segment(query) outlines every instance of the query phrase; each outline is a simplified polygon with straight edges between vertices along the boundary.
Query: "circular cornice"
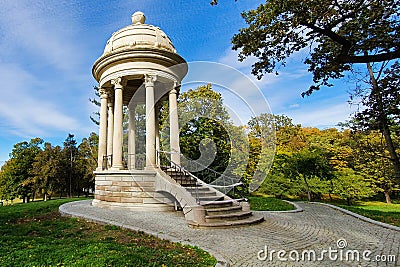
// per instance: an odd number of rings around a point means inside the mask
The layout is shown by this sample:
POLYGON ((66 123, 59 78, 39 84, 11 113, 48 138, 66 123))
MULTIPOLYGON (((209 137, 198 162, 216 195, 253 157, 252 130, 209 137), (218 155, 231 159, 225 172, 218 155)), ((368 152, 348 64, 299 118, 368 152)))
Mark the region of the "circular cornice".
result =
MULTIPOLYGON (((154 62, 159 64, 167 68, 182 64, 187 65, 186 61, 178 54, 166 51, 161 51, 157 49, 148 49, 136 49, 134 50, 130 49, 122 50, 102 56, 95 62, 92 68, 92 73, 94 77, 98 82, 101 78, 101 73, 106 70, 107 70, 109 66, 113 66, 119 62, 154 62)), ((184 76, 187 71, 182 75, 184 76)))

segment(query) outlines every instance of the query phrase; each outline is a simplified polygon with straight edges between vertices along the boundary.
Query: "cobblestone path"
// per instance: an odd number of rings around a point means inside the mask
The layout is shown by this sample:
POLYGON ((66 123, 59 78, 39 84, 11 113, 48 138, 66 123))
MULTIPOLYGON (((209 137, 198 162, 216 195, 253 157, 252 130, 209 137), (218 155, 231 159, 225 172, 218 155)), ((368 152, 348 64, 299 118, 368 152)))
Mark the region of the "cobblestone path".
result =
POLYGON ((79 201, 65 204, 59 209, 63 212, 96 221, 114 224, 136 230, 141 230, 159 237, 198 246, 228 261, 231 266, 400 266, 400 232, 362 221, 344 213, 322 205, 311 203, 298 203, 305 211, 296 213, 282 213, 256 212, 265 216, 265 222, 251 226, 227 229, 193 229, 188 227, 183 216, 180 212, 139 212, 101 209, 91 206, 89 201, 79 201), (279 256, 277 251, 281 251, 279 256))

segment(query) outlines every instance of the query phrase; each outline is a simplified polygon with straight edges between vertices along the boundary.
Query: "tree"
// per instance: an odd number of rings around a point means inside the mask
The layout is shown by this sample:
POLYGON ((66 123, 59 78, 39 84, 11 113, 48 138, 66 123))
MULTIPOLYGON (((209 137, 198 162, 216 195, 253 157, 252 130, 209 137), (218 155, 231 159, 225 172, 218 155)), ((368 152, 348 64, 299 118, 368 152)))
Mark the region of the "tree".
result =
POLYGON ((288 158, 288 162, 286 171, 286 175, 292 179, 298 180, 299 179, 303 180, 306 188, 308 199, 310 201, 312 200, 311 189, 308 180, 311 178, 316 177, 323 180, 331 179, 333 169, 323 152, 318 150, 310 150, 307 149, 294 153, 288 158))
POLYGON ((66 183, 68 186, 68 190, 67 190, 69 198, 70 197, 72 197, 72 193, 75 192, 77 184, 76 184, 79 179, 78 174, 75 169, 74 166, 74 162, 76 158, 78 155, 77 143, 75 139, 73 134, 68 134, 68 136, 64 142, 63 151, 64 158, 69 162, 69 165, 67 169, 66 183))
MULTIPOLYGON (((100 101, 97 99, 100 97, 99 92, 99 88, 96 86, 93 87, 95 96, 93 99, 89 98, 89 101, 93 104, 100 108, 100 101)), ((100 112, 98 110, 97 112, 93 112, 93 114, 94 115, 90 116, 91 121, 97 125, 99 125, 100 116, 100 112)))
POLYGON ((400 11, 400 4, 398 0, 388 0, 366 1, 359 0, 347 1, 341 0, 337 1, 297 0, 269 0, 256 9, 241 13, 249 27, 240 30, 232 39, 233 49, 239 50, 239 59, 243 60, 250 56, 255 56, 258 60, 253 66, 252 73, 260 78, 266 73, 272 73, 280 62, 283 66, 289 56, 309 46, 311 51, 305 61, 313 75, 314 84, 304 94, 308 95, 322 86, 331 86, 330 79, 342 78, 344 72, 350 70, 354 63, 382 62, 400 57, 399 34, 400 26, 398 22, 398 18, 400 11))
POLYGON ((296 188, 295 181, 289 178, 286 174, 286 170, 288 162, 288 155, 279 153, 275 156, 273 165, 271 169, 263 183, 258 191, 270 195, 274 195, 275 197, 282 198, 289 195, 296 195, 297 193, 296 188))
POLYGON ((363 176, 356 173, 351 169, 344 168, 339 171, 335 173, 336 177, 333 181, 334 187, 333 193, 343 198, 347 201, 347 205, 350 206, 352 201, 371 196, 375 193, 370 187, 370 185, 363 176))
POLYGON ((16 165, 15 160, 16 159, 9 159, 2 167, 0 173, 0 199, 10 200, 12 201, 16 198, 18 197, 17 190, 18 192, 18 184, 14 183, 15 182, 14 177, 15 170, 14 169, 16 165))
MULTIPOLYGON (((258 60, 253 66, 252 73, 260 78, 266 73, 272 73, 280 62, 283 66, 289 56, 309 46, 310 52, 304 63, 308 65, 308 69, 313 75, 314 84, 302 95, 309 95, 315 90, 319 90, 321 86, 332 86, 331 79, 338 79, 344 77, 345 72, 353 70, 356 63, 365 63, 370 77, 371 90, 369 105, 373 110, 380 125, 380 129, 385 137, 387 146, 390 153, 398 182, 400 183, 400 161, 391 138, 389 123, 382 97, 382 91, 388 83, 380 85, 378 79, 374 75, 371 63, 376 62, 384 62, 383 66, 387 66, 386 62, 400 57, 400 38, 398 18, 400 13, 400 0, 390 0, 366 1, 359 0, 349 1, 324 1, 308 0, 294 1, 269 0, 262 4, 256 9, 241 13, 249 26, 240 30, 232 39, 233 49, 239 50, 239 59, 243 60, 250 56, 255 56, 258 60)), ((393 82, 399 77, 392 77, 393 82)))
POLYGON ((339 131, 335 128, 331 128, 322 130, 315 128, 303 128, 303 133, 305 137, 308 149, 317 149, 323 151, 329 162, 336 171, 342 168, 351 168, 353 163, 352 164, 353 149, 350 144, 351 140, 350 134, 351 134, 349 130, 339 131))
POLYGON ((353 146, 354 169, 365 176, 373 189, 377 192, 383 192, 386 201, 389 205, 391 202, 390 194, 395 190, 399 190, 399 186, 396 181, 393 168, 391 168, 390 159, 391 159, 390 155, 386 149, 384 139, 381 133, 377 131, 371 131, 369 132, 355 132, 352 137, 354 141, 353 146))
POLYGON ((33 167, 31 172, 33 176, 30 178, 29 182, 33 184, 33 187, 37 195, 41 195, 45 201, 49 198, 51 198, 53 194, 58 193, 62 193, 67 186, 65 179, 66 175, 66 170, 68 167, 69 163, 64 157, 60 146, 53 147, 50 143, 45 143, 44 149, 37 154, 35 158, 35 162, 33 163, 33 167))
POLYGON ((261 185, 259 191, 268 194, 272 194, 280 198, 286 195, 295 195, 299 192, 296 179, 287 175, 287 166, 289 160, 293 153, 305 148, 305 137, 302 131, 301 125, 294 125, 289 117, 283 115, 261 114, 261 115, 251 119, 248 123, 249 131, 251 158, 250 156, 249 163, 255 162, 251 165, 248 165, 247 173, 253 174, 257 168, 264 172, 265 176, 265 180, 261 185), (261 138, 261 130, 265 128, 264 132, 269 132, 275 137, 269 141, 276 141, 276 146, 267 150, 273 151, 273 156, 275 156, 271 169, 269 165, 264 161, 258 162, 261 157, 260 151, 261 143, 260 136, 261 138), (272 128, 275 132, 270 132, 272 128))
MULTIPOLYGON (((195 89, 191 89, 181 94, 178 100, 178 106, 180 130, 180 145, 182 154, 189 160, 189 165, 198 164, 203 165, 196 168, 202 170, 205 166, 218 173, 223 173, 227 167, 229 163, 231 152, 231 142, 228 131, 229 127, 233 126, 229 115, 224 106, 221 94, 212 90, 212 84, 200 86, 195 89)), ((194 173, 207 182, 212 182, 213 178, 207 176, 207 174, 194 171, 194 173)))
POLYGON ((34 190, 32 182, 31 183, 33 165, 36 156, 41 150, 42 139, 38 138, 32 138, 29 143, 25 141, 15 144, 10 156, 10 160, 8 160, 2 168, 0 180, 0 187, 3 193, 2 193, 6 199, 14 199, 18 197, 22 199, 24 203, 29 202, 30 198, 34 198, 34 190))
POLYGON ((397 150, 398 148, 393 139, 393 132, 399 132, 400 114, 400 94, 399 90, 400 80, 400 66, 399 62, 396 62, 388 68, 385 69, 386 64, 382 64, 378 70, 374 72, 373 68, 369 63, 367 66, 369 73, 369 80, 367 88, 359 89, 357 93, 361 96, 361 103, 365 108, 361 111, 355 114, 355 115, 348 125, 354 130, 359 131, 369 132, 372 130, 379 130, 384 137, 387 150, 389 153, 390 161, 393 167, 393 173, 400 185, 400 159, 397 150))
POLYGON ((78 180, 78 194, 83 187, 87 197, 89 193, 89 189, 94 189, 94 175, 93 171, 96 169, 97 165, 98 141, 98 135, 92 132, 88 138, 83 138, 81 143, 78 147, 78 156, 75 162, 75 167, 80 177, 78 180))

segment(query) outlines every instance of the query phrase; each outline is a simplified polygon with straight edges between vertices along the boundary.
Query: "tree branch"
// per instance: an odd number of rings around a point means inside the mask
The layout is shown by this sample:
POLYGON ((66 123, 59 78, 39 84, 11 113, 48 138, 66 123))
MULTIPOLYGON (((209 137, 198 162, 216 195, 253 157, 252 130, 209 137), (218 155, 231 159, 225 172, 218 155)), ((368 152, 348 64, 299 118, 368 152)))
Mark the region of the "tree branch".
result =
POLYGON ((354 16, 359 10, 365 2, 365 1, 360 2, 359 4, 355 6, 353 12, 347 13, 349 14, 345 14, 342 12, 339 11, 346 10, 346 9, 341 6, 338 2, 339 1, 335 0, 335 3, 338 8, 339 14, 343 16, 342 17, 332 22, 328 25, 329 29, 331 29, 336 26, 340 23, 344 22, 345 20, 350 18, 354 18, 354 16))
POLYGON ((326 29, 318 27, 316 25, 306 22, 301 22, 300 24, 303 26, 310 28, 312 31, 328 37, 334 41, 335 42, 343 46, 343 47, 350 48, 352 43, 345 38, 337 34, 329 29, 326 29))
POLYGON ((352 55, 348 55, 348 51, 347 49, 347 53, 343 48, 340 54, 336 59, 336 62, 341 63, 361 63, 378 62, 389 61, 398 58, 400 58, 400 48, 399 48, 394 51, 372 55, 356 56, 352 55))

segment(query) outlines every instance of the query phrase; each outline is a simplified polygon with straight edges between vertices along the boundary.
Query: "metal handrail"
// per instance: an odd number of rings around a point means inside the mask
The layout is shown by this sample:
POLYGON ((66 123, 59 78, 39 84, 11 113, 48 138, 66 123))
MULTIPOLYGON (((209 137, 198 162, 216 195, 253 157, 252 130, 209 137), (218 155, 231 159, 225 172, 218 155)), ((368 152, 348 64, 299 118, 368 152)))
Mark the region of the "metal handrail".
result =
MULTIPOLYGON (((232 188, 233 190, 233 194, 238 193, 239 197, 240 195, 240 200, 244 200, 247 201, 247 199, 238 189, 236 193, 236 188, 241 186, 244 187, 244 183, 240 180, 239 182, 232 184, 228 184, 228 186, 225 182, 225 179, 223 179, 224 183, 224 185, 220 185, 210 184, 205 182, 189 171, 183 166, 177 164, 171 160, 167 158, 169 162, 173 167, 174 168, 178 167, 177 168, 182 171, 187 175, 196 180, 196 194, 198 193, 197 190, 198 184, 208 186, 214 188, 219 191, 218 188, 232 188)), ((218 175, 218 177, 226 177, 230 179, 232 178, 230 177, 225 175, 217 172, 197 162, 195 163, 199 164, 206 169, 212 172, 214 175, 218 175)), ((178 154, 177 152, 163 151, 159 151, 157 149, 158 159, 160 154, 178 154)), ((221 192, 225 194, 227 193, 225 192, 221 192)))
MULTIPOLYGON (((248 200, 247 199, 244 194, 244 193, 239 190, 237 190, 237 187, 241 187, 245 188, 242 178, 239 178, 239 181, 235 183, 231 183, 227 184, 226 181, 229 180, 233 181, 234 179, 231 177, 224 174, 222 174, 198 162, 194 162, 194 164, 196 164, 203 168, 202 172, 205 170, 214 174, 214 177, 218 178, 222 177, 223 185, 219 185, 206 183, 202 181, 205 185, 212 187, 218 190, 219 192, 218 188, 232 188, 233 190, 233 196, 237 193, 240 197, 240 198, 245 200, 246 201, 248 200)), ((226 193, 228 192, 224 191, 221 193, 228 194, 226 193)), ((179 155, 183 156, 182 154, 179 155)), ((200 180, 202 179, 197 178, 200 180)))
MULTIPOLYGON (((181 166, 178 164, 167 158, 170 164, 170 166, 161 166, 159 167, 165 171, 172 171, 175 173, 172 176, 173 179, 180 184, 188 185, 192 190, 194 187, 195 195, 195 199, 197 204, 200 204, 200 199, 198 189, 200 183, 199 182, 200 180, 181 166)), ((166 151, 160 151, 156 150, 157 156, 158 159, 160 157, 162 153, 166 153, 166 151)))
MULTIPOLYGON (((222 187, 222 185, 218 185, 210 184, 206 183, 195 176, 193 175, 195 177, 201 181, 205 184, 210 186, 213 187, 219 188, 228 187, 233 187, 241 185, 243 185, 243 183, 241 180, 240 182, 228 185, 224 184, 222 187)), ((219 177, 226 177, 229 179, 231 179, 232 178, 228 176, 220 173, 198 162, 194 162, 194 163, 199 165, 208 171, 210 171, 219 177)), ((167 151, 159 151, 157 152, 168 154, 178 154, 181 156, 183 156, 183 154, 177 152, 167 151)), ((191 172, 185 169, 186 171, 190 173, 191 172)), ((184 168, 183 166, 180 167, 184 168)))

